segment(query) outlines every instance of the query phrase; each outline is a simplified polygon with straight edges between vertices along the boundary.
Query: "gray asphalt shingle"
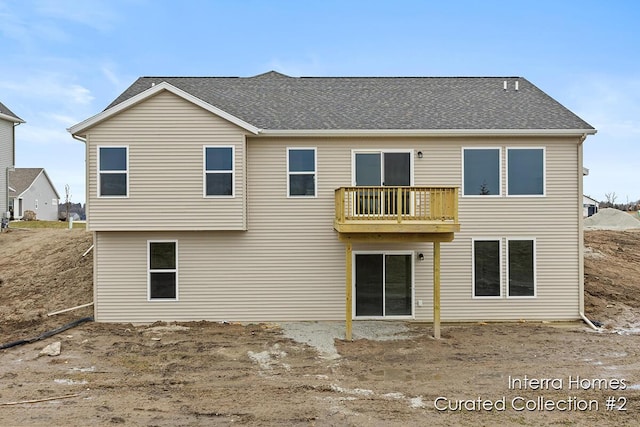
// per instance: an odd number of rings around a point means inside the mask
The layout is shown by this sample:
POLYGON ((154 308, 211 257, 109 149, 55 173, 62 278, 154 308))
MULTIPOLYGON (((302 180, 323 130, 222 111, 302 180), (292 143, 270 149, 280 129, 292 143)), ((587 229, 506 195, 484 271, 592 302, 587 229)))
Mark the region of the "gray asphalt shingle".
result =
POLYGON ((0 102, 0 113, 14 118, 18 120, 19 121, 23 121, 17 115, 13 113, 10 109, 0 102))
POLYGON ((113 102, 107 109, 164 81, 212 105, 261 129, 279 130, 344 129, 364 130, 400 129, 411 130, 482 129, 591 129, 594 128, 524 78, 516 77, 289 77, 273 71, 253 77, 141 77, 113 102), (507 80, 508 90, 502 89, 507 80))

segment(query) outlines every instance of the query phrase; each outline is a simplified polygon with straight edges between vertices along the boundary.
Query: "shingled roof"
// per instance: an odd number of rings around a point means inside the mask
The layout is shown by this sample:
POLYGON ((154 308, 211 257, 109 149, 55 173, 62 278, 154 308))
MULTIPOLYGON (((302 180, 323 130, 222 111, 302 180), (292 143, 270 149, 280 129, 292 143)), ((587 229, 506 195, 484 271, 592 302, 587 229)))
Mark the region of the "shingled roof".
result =
POLYGON ((141 77, 107 107, 105 111, 160 83, 165 82, 260 129, 267 130, 487 130, 493 129, 516 130, 579 130, 592 131, 593 127, 525 79, 520 77, 291 77, 271 71, 254 77, 141 77))
POLYGON ((14 121, 14 123, 23 123, 24 121, 15 114, 8 108, 3 104, 0 101, 0 118, 10 119, 8 120, 14 121))
POLYGON ((9 170, 9 196, 14 197, 19 196, 27 190, 34 182, 39 175, 43 173, 51 185, 57 197, 59 198, 57 191, 43 168, 16 168, 13 170, 9 170))

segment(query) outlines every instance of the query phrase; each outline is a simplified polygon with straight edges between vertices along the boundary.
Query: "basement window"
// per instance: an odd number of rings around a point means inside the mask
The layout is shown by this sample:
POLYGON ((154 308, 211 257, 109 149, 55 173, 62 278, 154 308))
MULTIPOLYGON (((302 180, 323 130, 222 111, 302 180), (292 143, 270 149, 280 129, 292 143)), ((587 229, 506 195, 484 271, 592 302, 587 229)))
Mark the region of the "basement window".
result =
POLYGON ((177 241, 148 241, 148 296, 149 300, 177 300, 177 241))
POLYGON ((473 242, 473 297, 500 297, 502 288, 501 283, 501 239, 475 239, 473 242))
POLYGON ((508 255, 508 297, 535 297, 536 286, 535 285, 536 280, 535 269, 535 241, 530 239, 507 239, 508 255))

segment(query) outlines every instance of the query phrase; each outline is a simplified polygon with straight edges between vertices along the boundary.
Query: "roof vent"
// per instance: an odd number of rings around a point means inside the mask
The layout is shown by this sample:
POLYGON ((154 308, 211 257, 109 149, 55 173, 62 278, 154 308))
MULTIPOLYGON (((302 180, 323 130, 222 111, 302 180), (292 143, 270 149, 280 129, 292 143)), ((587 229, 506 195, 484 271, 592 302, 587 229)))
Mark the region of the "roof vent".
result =
POLYGON ((515 83, 515 90, 518 91, 519 89, 519 81, 516 80, 515 83))
POLYGON ((503 83, 503 88, 505 92, 507 89, 507 82, 506 79, 503 83))
POLYGON ((155 82, 152 82, 151 85, 151 87, 154 87, 155 86, 155 82))

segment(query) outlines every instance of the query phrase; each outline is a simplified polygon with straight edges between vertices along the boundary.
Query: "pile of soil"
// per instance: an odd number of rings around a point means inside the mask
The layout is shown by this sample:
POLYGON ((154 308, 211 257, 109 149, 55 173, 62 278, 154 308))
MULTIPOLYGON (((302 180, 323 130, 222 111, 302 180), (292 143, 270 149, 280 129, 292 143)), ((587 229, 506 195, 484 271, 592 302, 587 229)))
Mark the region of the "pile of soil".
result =
POLYGON ((91 316, 94 310, 90 307, 59 315, 48 317, 48 313, 92 302, 93 253, 82 256, 92 245, 92 234, 83 230, 55 229, 10 229, 9 232, 0 233, 0 288, 2 295, 0 302, 0 344, 13 339, 26 338, 57 327, 80 317, 91 316))

